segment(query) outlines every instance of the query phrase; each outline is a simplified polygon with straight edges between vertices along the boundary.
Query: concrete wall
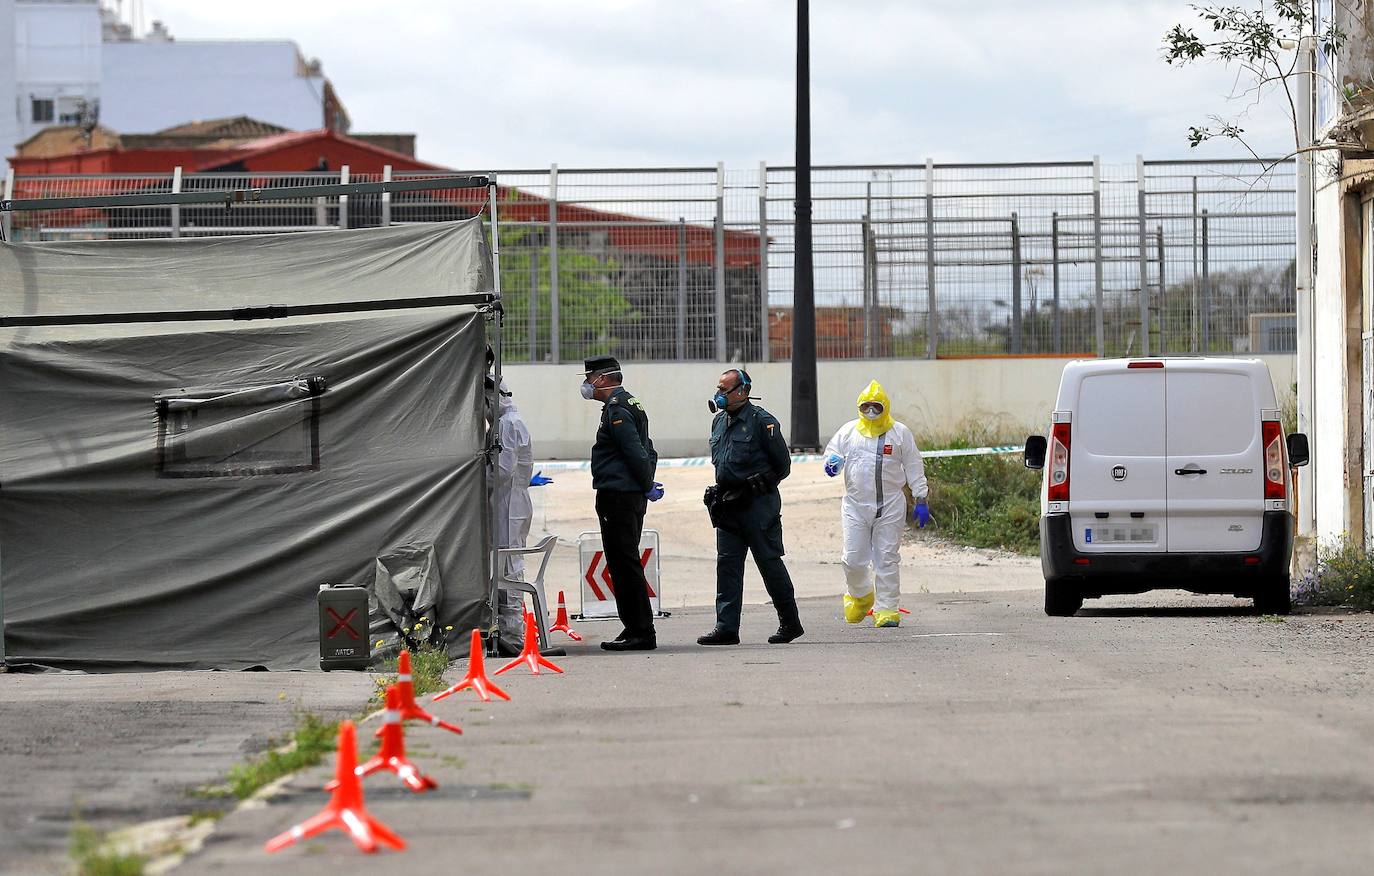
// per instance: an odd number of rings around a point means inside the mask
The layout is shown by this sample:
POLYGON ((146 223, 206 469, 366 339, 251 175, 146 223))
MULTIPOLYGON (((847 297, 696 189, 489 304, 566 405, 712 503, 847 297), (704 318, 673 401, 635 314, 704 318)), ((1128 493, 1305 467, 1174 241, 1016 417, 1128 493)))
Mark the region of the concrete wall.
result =
MULTIPOLYGON (((821 362, 818 367, 820 426, 822 444, 845 422, 857 416, 855 400, 871 379, 879 380, 892 398, 894 415, 919 434, 948 434, 963 420, 979 419, 1018 435, 1031 430, 1045 430, 1066 359, 1006 359, 1002 360, 902 360, 821 362)), ((582 400, 577 390, 582 377, 579 365, 519 365, 508 366, 503 373, 533 437, 537 459, 586 458, 597 426, 600 404, 582 400)), ((711 415, 705 405, 724 366, 708 363, 626 365, 626 387, 641 399, 649 413, 654 443, 663 457, 705 456, 711 415)), ((758 364, 748 368, 760 404, 778 417, 785 430, 790 430, 790 364, 758 364)), ((1280 399, 1292 392, 1295 363, 1293 356, 1261 356, 1269 365, 1280 399)))
POLYGON ((1348 393, 1353 380, 1358 391, 1359 372, 1350 373, 1347 368, 1346 341, 1348 332, 1345 282, 1344 197, 1338 182, 1318 180, 1314 198, 1314 218, 1317 252, 1317 268, 1314 279, 1314 433, 1311 437, 1313 456, 1311 475, 1315 480, 1316 536, 1323 541, 1349 531, 1348 509, 1350 485, 1346 475, 1346 462, 1349 451, 1347 436, 1348 393))

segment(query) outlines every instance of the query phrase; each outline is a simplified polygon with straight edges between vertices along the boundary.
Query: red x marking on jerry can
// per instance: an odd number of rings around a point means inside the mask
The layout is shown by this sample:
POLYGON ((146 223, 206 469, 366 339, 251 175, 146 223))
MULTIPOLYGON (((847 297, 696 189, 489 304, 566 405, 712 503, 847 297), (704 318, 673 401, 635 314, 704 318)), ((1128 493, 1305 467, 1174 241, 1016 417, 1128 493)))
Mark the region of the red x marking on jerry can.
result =
POLYGON ((342 617, 332 608, 326 608, 327 614, 337 623, 328 633, 326 638, 332 638, 342 630, 347 633, 350 638, 356 640, 361 638, 358 632, 352 627, 351 620, 357 612, 357 608, 349 609, 342 617))

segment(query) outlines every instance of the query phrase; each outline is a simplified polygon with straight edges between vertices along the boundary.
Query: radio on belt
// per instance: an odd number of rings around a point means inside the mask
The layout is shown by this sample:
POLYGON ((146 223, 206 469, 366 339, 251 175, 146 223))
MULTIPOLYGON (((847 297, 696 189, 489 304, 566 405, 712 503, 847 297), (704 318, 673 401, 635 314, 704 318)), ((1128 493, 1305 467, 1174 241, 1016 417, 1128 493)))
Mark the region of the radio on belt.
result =
POLYGON ((353 584, 342 583, 338 584, 321 584, 317 595, 319 623, 320 666, 325 671, 336 669, 366 669, 370 662, 370 641, 368 621, 368 591, 365 587, 353 584))

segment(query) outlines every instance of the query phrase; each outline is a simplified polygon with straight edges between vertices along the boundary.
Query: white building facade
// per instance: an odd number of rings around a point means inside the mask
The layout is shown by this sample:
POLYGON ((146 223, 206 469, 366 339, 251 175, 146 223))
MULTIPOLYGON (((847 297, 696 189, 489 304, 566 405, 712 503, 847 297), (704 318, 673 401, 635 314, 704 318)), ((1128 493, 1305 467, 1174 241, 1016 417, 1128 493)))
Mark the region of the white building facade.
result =
POLYGON ((150 133, 192 121, 245 115, 295 131, 327 127, 347 133, 349 120, 317 61, 307 60, 293 41, 176 40, 159 21, 141 37, 97 0, 0 0, 0 46, 13 45, 13 64, 0 71, 0 161, 15 153, 15 146, 49 126, 94 123, 125 133, 150 133))

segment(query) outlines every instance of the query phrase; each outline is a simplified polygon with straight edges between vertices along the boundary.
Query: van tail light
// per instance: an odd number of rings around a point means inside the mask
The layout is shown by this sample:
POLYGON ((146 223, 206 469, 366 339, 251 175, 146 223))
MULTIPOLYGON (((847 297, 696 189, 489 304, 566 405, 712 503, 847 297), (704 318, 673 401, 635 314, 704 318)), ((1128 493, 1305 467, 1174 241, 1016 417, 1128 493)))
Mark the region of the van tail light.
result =
POLYGON ((1265 500, 1286 500, 1287 478, 1281 423, 1274 421, 1263 421, 1262 426, 1262 439, 1264 446, 1264 470, 1265 474, 1264 495, 1265 500))
POLYGON ((1047 468, 1048 486, 1048 501, 1055 502, 1069 501, 1070 495, 1070 438, 1071 424, 1066 422, 1053 424, 1049 450, 1049 463, 1047 468))

